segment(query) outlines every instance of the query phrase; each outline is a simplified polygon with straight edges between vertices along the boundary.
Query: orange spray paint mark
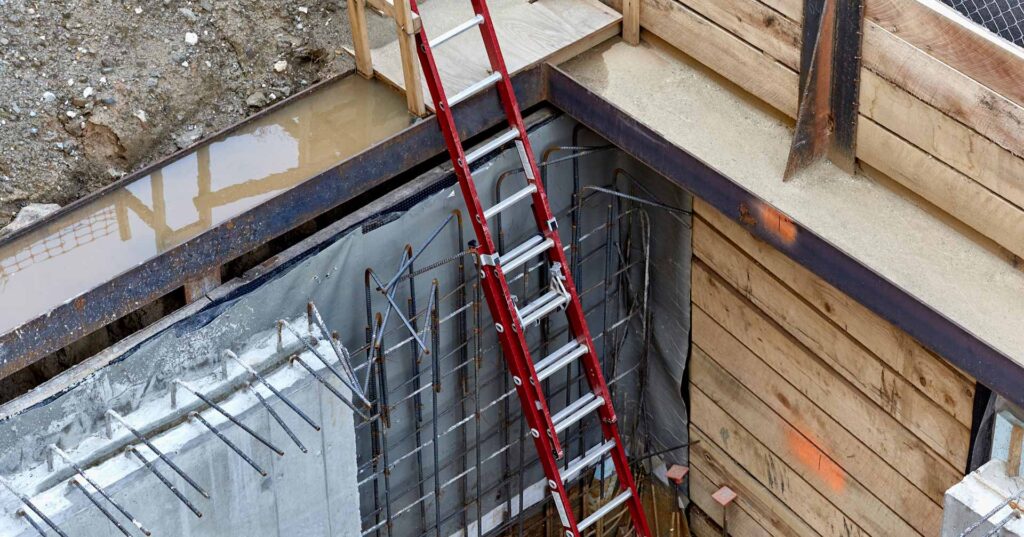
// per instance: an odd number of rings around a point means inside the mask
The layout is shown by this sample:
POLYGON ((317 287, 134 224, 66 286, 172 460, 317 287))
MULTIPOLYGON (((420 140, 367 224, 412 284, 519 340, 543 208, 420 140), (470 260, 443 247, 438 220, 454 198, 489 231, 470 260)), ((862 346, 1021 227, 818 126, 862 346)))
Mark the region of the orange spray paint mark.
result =
POLYGON ((759 218, 766 230, 776 235, 784 244, 789 245, 793 244, 796 240, 798 232, 797 228, 791 219, 767 204, 759 203, 756 208, 759 218))
POLYGON ((776 236, 786 245, 791 245, 797 240, 798 228, 792 220, 774 208, 764 203, 756 202, 753 210, 745 203, 741 203, 739 207, 739 222, 750 229, 760 225, 768 232, 776 236))
POLYGON ((806 437, 796 430, 791 429, 787 430, 787 438, 790 450, 796 457, 799 462, 812 471, 830 488, 837 493, 843 493, 846 483, 846 474, 833 460, 806 437))

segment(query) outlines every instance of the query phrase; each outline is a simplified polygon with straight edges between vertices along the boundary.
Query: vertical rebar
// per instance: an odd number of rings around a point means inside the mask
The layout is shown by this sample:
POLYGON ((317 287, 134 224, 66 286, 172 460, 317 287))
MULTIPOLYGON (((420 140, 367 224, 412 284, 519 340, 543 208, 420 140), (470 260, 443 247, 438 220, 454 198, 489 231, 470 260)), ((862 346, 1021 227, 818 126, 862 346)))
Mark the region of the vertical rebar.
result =
MULTIPOLYGON (((366 382, 369 398, 375 410, 378 403, 377 398, 376 377, 371 381, 375 367, 373 355, 376 327, 372 310, 372 295, 370 279, 371 269, 367 268, 364 274, 365 294, 365 302, 367 321, 365 334, 366 338, 366 382)), ((370 420, 371 448, 371 460, 373 475, 373 489, 374 521, 377 528, 374 533, 378 537, 380 536, 380 488, 378 468, 380 458, 379 437, 380 433, 379 420, 375 417, 370 420)), ((374 411, 372 414, 379 414, 374 411)))
POLYGON ((379 385, 378 406, 378 419, 381 423, 380 434, 382 461, 385 470, 383 475, 385 507, 387 519, 386 532, 389 537, 392 535, 393 523, 390 481, 389 446, 387 440, 387 430, 390 426, 389 418, 390 408, 388 402, 388 396, 386 362, 383 328, 384 324, 378 312, 377 318, 380 334, 377 339, 375 354, 377 358, 377 370, 378 374, 377 381, 379 385))
POLYGON ((432 449, 433 453, 435 532, 436 537, 443 537, 441 531, 441 474, 439 444, 439 438, 440 434, 438 420, 439 394, 441 390, 440 351, 439 353, 440 340, 439 336, 440 328, 439 304, 440 296, 438 280, 434 279, 431 286, 432 298, 432 307, 430 312, 431 334, 431 346, 433 350, 432 373, 433 380, 432 401, 432 432, 433 436, 432 449))
POLYGON ((474 353, 475 360, 473 371, 474 394, 475 436, 474 447, 476 463, 476 501, 477 537, 482 537, 482 479, 480 433, 481 421, 480 394, 479 373, 483 359, 481 349, 481 330, 482 326, 481 293, 478 282, 474 282, 473 288, 474 292, 473 301, 474 327, 473 331, 474 353))
MULTIPOLYGON (((420 392, 421 387, 420 370, 421 355, 415 342, 410 340, 409 349, 413 371, 412 386, 414 395, 412 400, 415 420, 415 429, 414 433, 416 446, 422 445, 422 426, 423 422, 422 399, 420 392)), ((414 328, 418 329, 418 311, 416 299, 414 262, 409 262, 407 275, 409 294, 408 301, 410 318, 414 328)), ((417 486, 420 498, 425 495, 425 470, 423 464, 423 455, 422 450, 417 450, 416 455, 417 477, 417 486)), ((427 523, 426 502, 420 502, 419 509, 422 533, 427 533, 427 523)), ((412 245, 406 245, 407 256, 412 257, 412 245)))
MULTIPOLYGON (((610 298, 609 294, 612 271, 613 251, 612 245, 613 241, 614 207, 610 202, 606 208, 605 252, 602 309, 602 324, 601 355, 607 358, 609 354, 609 327, 608 314, 610 298)), ((606 492, 606 485, 605 464, 607 457, 602 455, 600 465, 600 498, 604 500, 606 492)), ((610 378, 607 371, 603 371, 604 378, 610 378)))
MULTIPOLYGON (((466 306, 467 294, 467 280, 465 270, 465 256, 460 256, 457 261, 456 270, 456 311, 460 312, 456 320, 457 340, 460 344, 459 359, 460 364, 468 363, 470 350, 469 345, 462 345, 462 342, 468 342, 468 318, 469 312, 466 306)), ((466 417, 467 398, 470 394, 468 382, 469 376, 468 367, 459 367, 459 375, 462 397, 459 419, 460 424, 466 417)), ((460 461, 461 465, 457 470, 460 475, 466 471, 469 465, 467 458, 469 446, 469 428, 465 426, 463 430, 460 461)), ((460 492, 463 508, 461 512, 461 527, 468 528, 468 480, 460 482, 460 492)), ((457 251, 462 252, 465 247, 461 212, 455 209, 453 213, 457 218, 457 251)), ((438 310, 441 304, 438 298, 438 310)), ((440 330, 438 324, 438 335, 440 330)))

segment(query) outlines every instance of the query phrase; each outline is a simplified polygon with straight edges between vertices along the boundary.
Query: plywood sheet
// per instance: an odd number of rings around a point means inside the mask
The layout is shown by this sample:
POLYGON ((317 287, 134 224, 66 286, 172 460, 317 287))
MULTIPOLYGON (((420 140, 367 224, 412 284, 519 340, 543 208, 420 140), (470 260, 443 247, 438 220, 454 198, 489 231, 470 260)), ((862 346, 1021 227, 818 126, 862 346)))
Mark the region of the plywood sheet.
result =
MULTIPOLYGON (((595 35, 608 36, 615 32, 621 21, 621 14, 595 0, 540 0, 531 4, 524 0, 494 0, 488 3, 508 70, 511 74, 551 57, 580 42, 586 43, 595 35)), ((434 55, 447 95, 452 95, 485 77, 489 72, 489 63, 478 32, 475 28, 435 48, 434 55)), ((420 5, 420 14, 428 36, 435 37, 471 18, 473 13, 469 0, 430 0, 420 5)), ((397 39, 373 50, 374 66, 378 76, 399 88, 405 88, 397 39)))

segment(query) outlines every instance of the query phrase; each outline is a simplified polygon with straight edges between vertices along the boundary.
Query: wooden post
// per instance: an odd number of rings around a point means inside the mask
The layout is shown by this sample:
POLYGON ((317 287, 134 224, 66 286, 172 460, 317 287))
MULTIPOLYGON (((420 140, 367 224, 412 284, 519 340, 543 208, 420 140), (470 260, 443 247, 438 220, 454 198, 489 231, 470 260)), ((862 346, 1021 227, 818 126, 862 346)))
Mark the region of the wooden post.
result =
POLYGON ((1006 472, 1009 477, 1016 477, 1020 475, 1020 470, 1022 459, 1022 452, 1024 452, 1024 427, 1018 423, 1012 423, 1009 446, 1009 453, 1006 472))
POLYGON ((623 20, 622 33, 623 40, 631 45, 638 45, 640 38, 640 16, 641 0, 623 0, 622 5, 623 20))
POLYGON ((408 110, 419 117, 426 116, 426 111, 422 88, 418 56, 415 49, 415 30, 409 0, 395 0, 394 7, 403 71, 408 110))
POLYGON ((347 0, 348 12, 352 37, 353 40, 357 71, 366 78, 372 78, 373 74, 373 68, 366 19, 366 12, 365 8, 366 0, 347 0))

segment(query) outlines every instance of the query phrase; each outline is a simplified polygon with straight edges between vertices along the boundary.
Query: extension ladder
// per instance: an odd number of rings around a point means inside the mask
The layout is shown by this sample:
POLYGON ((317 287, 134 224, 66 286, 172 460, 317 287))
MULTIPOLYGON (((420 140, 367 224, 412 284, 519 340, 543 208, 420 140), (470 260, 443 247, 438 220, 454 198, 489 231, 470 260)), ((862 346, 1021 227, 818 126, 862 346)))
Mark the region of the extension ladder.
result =
MULTIPOLYGON (((610 396, 557 231, 557 222, 550 209, 531 147, 485 0, 471 0, 475 16, 432 40, 428 39, 423 24, 416 34, 417 51, 440 126, 477 236, 480 265, 480 280, 517 393, 547 479, 548 485, 567 537, 578 537, 605 515, 626 503, 636 533, 642 537, 651 537, 643 509, 620 437, 610 396), (450 98, 446 97, 431 49, 475 27, 479 28, 492 73, 450 98), (473 163, 509 142, 515 142, 527 181, 526 187, 489 208, 483 209, 469 168, 473 163), (473 151, 466 154, 455 125, 451 107, 489 88, 496 88, 507 119, 508 130, 473 151), (565 484, 608 455, 613 461, 621 491, 613 499, 580 522, 575 521, 565 484), (497 253, 488 223, 489 218, 528 198, 532 201, 532 211, 539 233, 507 252, 497 253), (555 415, 551 414, 540 382, 577 360, 581 361, 591 392, 569 404, 555 415), (537 362, 532 359, 524 333, 527 327, 558 311, 565 311, 574 340, 537 362), (512 299, 505 274, 546 253, 551 286, 545 293, 520 309, 512 299), (558 434, 596 411, 604 441, 562 471, 556 462, 564 456, 558 434)), ((411 10, 419 15, 416 0, 410 0, 411 10)))

